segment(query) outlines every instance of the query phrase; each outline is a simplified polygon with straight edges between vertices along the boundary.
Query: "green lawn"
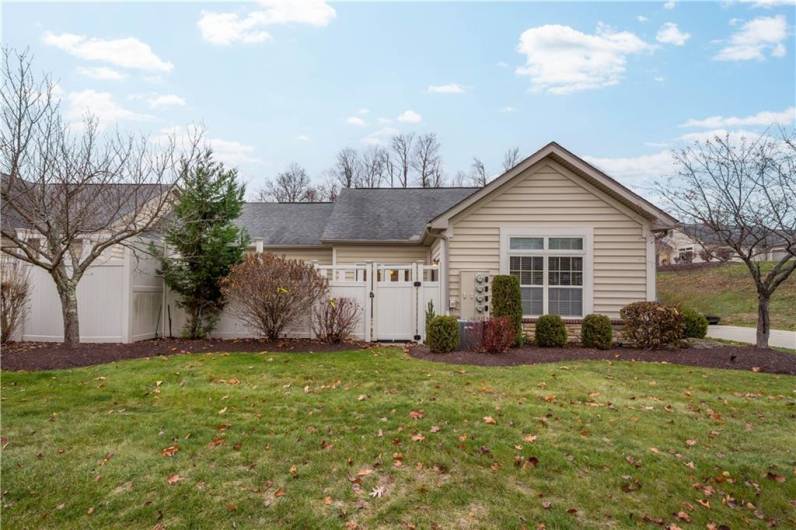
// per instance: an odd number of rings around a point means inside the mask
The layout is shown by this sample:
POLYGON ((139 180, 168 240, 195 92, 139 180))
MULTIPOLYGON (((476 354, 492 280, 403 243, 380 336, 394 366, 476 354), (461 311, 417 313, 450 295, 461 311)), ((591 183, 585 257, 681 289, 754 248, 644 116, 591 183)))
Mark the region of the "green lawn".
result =
POLYGON ((589 362, 498 368, 447 365, 414 360, 396 348, 324 354, 236 354, 191 355, 123 362, 68 371, 2 374, 2 522, 4 528, 72 527, 193 528, 237 527, 362 528, 535 528, 541 522, 548 528, 658 528, 651 520, 704 529, 709 522, 736 528, 764 528, 771 518, 782 528, 796 526, 796 420, 796 378, 749 372, 701 369, 664 364, 589 362))
MULTIPOLYGON (((753 281, 745 264, 733 263, 717 267, 688 270, 660 272, 657 275, 657 289, 660 300, 665 303, 684 304, 704 313, 721 317, 721 324, 756 327, 757 315, 757 296, 753 281)), ((796 330, 796 276, 792 275, 787 281, 781 284, 771 299, 770 306, 771 326, 776 329, 796 330)), ((766 263, 763 270, 770 268, 772 264, 766 263)))

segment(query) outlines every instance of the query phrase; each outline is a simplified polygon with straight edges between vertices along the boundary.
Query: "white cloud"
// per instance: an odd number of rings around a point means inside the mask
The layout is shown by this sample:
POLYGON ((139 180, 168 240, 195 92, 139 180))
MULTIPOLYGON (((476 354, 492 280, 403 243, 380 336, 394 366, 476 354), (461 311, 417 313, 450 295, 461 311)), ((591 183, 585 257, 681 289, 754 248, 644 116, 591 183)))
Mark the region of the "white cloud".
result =
POLYGON ((366 126, 366 122, 361 118, 357 116, 351 116, 346 119, 346 123, 350 125, 352 125, 360 127, 364 127, 366 126))
POLYGON ((371 111, 367 108, 361 108, 356 112, 361 115, 365 115, 369 113, 371 111))
POLYGON ((665 81, 665 78, 662 76, 657 76, 653 77, 653 80, 657 82, 661 82, 665 81))
POLYGON ((392 119, 388 118, 381 117, 377 120, 379 124, 386 125, 390 124, 394 121, 392 119))
POLYGON ((782 6, 796 6, 796 0, 738 0, 742 3, 749 3, 753 4, 753 7, 770 8, 782 6))
POLYGON ((649 20, 648 17, 641 15, 640 15, 636 17, 639 22, 644 23, 648 21, 649 20))
POLYGON ((624 75, 628 56, 650 51, 655 48, 630 32, 618 32, 599 24, 594 35, 585 34, 568 26, 554 25, 545 25, 528 29, 521 36, 516 50, 526 56, 526 65, 516 68, 516 74, 530 76, 533 90, 538 91, 546 91, 552 94, 566 94, 574 92, 599 88, 618 84, 624 75))
POLYGON ((460 94, 465 92, 465 88, 457 83, 448 83, 450 84, 436 85, 429 85, 426 91, 430 93, 449 94, 460 94))
POLYGON ((503 61, 498 61, 495 65, 501 68, 507 68, 510 66, 507 62, 503 61))
POLYGON ((674 0, 668 0, 663 4, 664 9, 671 10, 675 8, 676 6, 676 1, 674 0))
MULTIPOLYGON (((210 137, 205 134, 202 138, 202 145, 206 146, 211 148, 216 159, 226 164, 234 166, 243 165, 264 164, 263 160, 256 156, 256 150, 253 146, 239 142, 215 137, 210 137)), ((199 132, 203 131, 203 127, 189 126, 175 126, 162 129, 150 139, 156 143, 163 143, 173 140, 178 149, 184 149, 188 148, 199 132)))
POLYGON ((78 67, 78 72, 82 75, 96 80, 113 81, 121 80, 127 77, 125 74, 114 69, 106 67, 78 67))
POLYGON ((147 94, 131 96, 131 99, 144 100, 148 104, 150 108, 159 109, 170 107, 177 107, 184 106, 187 104, 184 98, 173 94, 159 94, 153 93, 151 94, 147 94))
POLYGON ((110 93, 88 89, 69 93, 66 99, 68 104, 65 113, 67 120, 74 125, 78 125, 89 114, 98 120, 98 125, 103 128, 113 125, 117 122, 128 121, 145 121, 153 119, 151 115, 141 114, 127 109, 118 104, 110 93))
POLYGON ((786 53, 784 42, 787 37, 787 22, 784 15, 767 17, 759 17, 744 23, 742 27, 730 37, 729 44, 720 50, 714 59, 726 61, 763 60, 767 52, 774 57, 783 57, 786 53))
POLYGON ((678 140, 685 142, 703 142, 717 138, 715 137, 723 138, 728 137, 731 141, 735 142, 743 140, 750 141, 755 141, 760 138, 761 134, 756 132, 741 129, 733 130, 722 128, 711 130, 687 133, 678 137, 678 140))
POLYGON ((505 106, 501 108, 500 107, 499 112, 506 113, 512 113, 517 111, 518 109, 512 106, 505 106))
POLYGON ((657 179, 670 176, 674 173, 674 161, 670 151, 661 151, 656 153, 634 157, 615 158, 587 156, 583 159, 602 170, 607 174, 629 183, 642 184, 651 182, 657 179))
POLYGON ((299 134, 301 135, 296 136, 296 140, 299 141, 303 142, 307 142, 311 141, 311 138, 307 135, 303 134, 299 134))
POLYGON ((692 128, 704 128, 715 129, 729 127, 757 126, 766 127, 774 125, 786 126, 796 121, 796 107, 790 107, 780 112, 772 111, 764 111, 748 116, 741 117, 731 116, 712 116, 701 119, 690 119, 680 125, 681 127, 692 128))
POLYGON ((323 0, 260 0, 256 9, 243 14, 231 11, 221 12, 203 10, 197 24, 204 39, 212 44, 227 45, 237 42, 248 43, 257 43, 270 40, 271 36, 265 28, 275 25, 283 25, 292 23, 305 24, 318 27, 325 26, 336 16, 335 10, 323 0))
POLYGON ((676 46, 683 46, 691 36, 689 33, 681 32, 676 23, 667 22, 662 25, 657 32, 656 39, 659 42, 667 44, 672 44, 676 46))
POLYGON ((132 37, 107 40, 69 33, 55 34, 46 31, 43 39, 45 44, 54 46, 72 55, 84 60, 106 62, 119 67, 149 71, 170 72, 174 65, 159 58, 146 43, 132 37))
POLYGON ((412 110, 406 110, 400 114, 397 118, 398 121, 404 123, 416 124, 422 122, 422 116, 418 113, 412 110))
POLYGON ((392 137, 400 133, 399 130, 392 127, 384 127, 362 138, 361 142, 367 145, 386 145, 392 137))

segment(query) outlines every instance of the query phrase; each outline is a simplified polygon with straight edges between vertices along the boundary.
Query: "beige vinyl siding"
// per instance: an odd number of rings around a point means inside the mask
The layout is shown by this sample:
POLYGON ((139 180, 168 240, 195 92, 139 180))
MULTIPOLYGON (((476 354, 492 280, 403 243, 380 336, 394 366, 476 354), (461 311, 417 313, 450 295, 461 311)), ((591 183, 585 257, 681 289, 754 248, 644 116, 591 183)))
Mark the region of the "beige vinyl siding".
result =
POLYGON ((430 259, 431 263, 436 262, 440 263, 442 259, 442 248, 443 243, 442 239, 435 239, 430 248, 430 259))
POLYGON ((372 261, 377 263, 400 264, 421 262, 426 263, 429 249, 423 246, 395 245, 346 245, 344 246, 335 246, 336 258, 336 263, 339 265, 362 263, 368 261, 372 261))
POLYGON ((291 259, 302 260, 308 262, 316 261, 318 265, 332 265, 332 248, 291 248, 265 247, 262 251, 272 253, 278 256, 282 256, 291 259))
POLYGON ((486 271, 492 274, 500 273, 500 225, 548 224, 552 227, 577 227, 590 226, 594 227, 593 294, 593 311, 617 318, 621 307, 628 303, 646 299, 646 247, 642 222, 608 199, 592 191, 586 183, 566 169, 552 162, 543 161, 515 179, 452 219, 453 236, 449 243, 450 296, 460 302, 460 273, 464 270, 486 271))

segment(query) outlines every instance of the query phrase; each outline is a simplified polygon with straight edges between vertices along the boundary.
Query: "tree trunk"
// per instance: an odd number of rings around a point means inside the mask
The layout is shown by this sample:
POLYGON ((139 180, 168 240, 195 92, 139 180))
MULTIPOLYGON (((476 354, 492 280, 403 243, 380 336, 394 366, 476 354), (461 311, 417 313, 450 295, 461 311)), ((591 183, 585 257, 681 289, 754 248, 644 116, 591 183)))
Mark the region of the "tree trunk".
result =
POLYGON ((74 347, 80 344, 78 305, 76 289, 76 284, 70 281, 61 284, 57 284, 57 289, 61 300, 64 332, 64 343, 69 347, 74 347))
POLYGON ((768 343, 770 330, 769 309, 769 296, 760 294, 758 296, 758 315, 756 335, 756 346, 760 348, 768 348, 768 343))

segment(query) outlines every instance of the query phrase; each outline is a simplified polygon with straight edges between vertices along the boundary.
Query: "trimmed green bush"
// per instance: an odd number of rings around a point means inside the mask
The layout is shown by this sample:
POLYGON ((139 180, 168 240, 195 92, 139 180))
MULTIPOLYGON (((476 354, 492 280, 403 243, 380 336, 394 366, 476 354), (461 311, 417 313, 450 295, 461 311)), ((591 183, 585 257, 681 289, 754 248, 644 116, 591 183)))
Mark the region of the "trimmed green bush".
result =
POLYGON ((456 318, 452 316, 435 316, 428 325, 428 334, 426 340, 427 344, 432 352, 437 353, 447 353, 456 350, 459 344, 459 326, 456 318))
POLYGON ((612 337, 613 331, 610 318, 604 315, 594 314, 589 314, 583 320, 581 327, 581 341, 584 346, 597 348, 602 350, 606 350, 610 348, 612 344, 612 337))
POLYGON ((519 281, 516 277, 508 275, 497 275, 493 277, 491 291, 491 316, 496 317, 509 317, 515 330, 515 344, 521 345, 524 339, 524 335, 522 327, 522 312, 521 294, 519 281))
POLYGON ((546 347, 561 347, 565 345, 567 341, 567 332, 565 324, 559 315, 543 315, 538 318, 535 329, 535 342, 537 346, 546 347))
POLYGON ((677 342, 683 338, 683 314, 675 307, 654 302, 636 302, 623 307, 619 312, 624 323, 623 336, 629 342, 640 348, 653 349, 677 342))
POLYGON ((680 309, 683 316, 684 330, 684 337, 689 338, 703 338, 706 336, 708 325, 708 321, 704 314, 688 307, 680 309))

